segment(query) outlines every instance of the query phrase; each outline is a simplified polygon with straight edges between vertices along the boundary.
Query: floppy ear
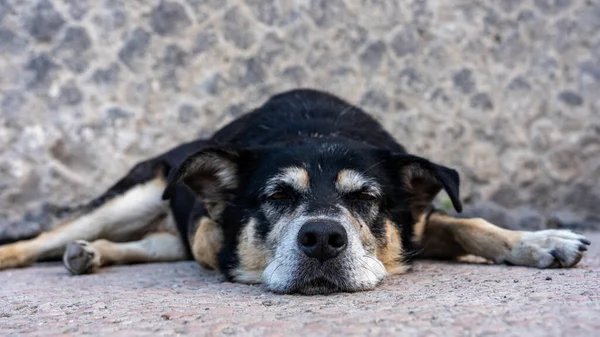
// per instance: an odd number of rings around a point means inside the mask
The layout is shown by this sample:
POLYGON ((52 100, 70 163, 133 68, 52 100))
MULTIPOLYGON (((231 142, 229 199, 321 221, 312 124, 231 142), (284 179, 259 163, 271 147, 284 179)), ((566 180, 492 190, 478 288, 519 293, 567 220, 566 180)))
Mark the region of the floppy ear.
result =
POLYGON ((394 155, 395 163, 400 172, 400 177, 404 188, 409 195, 411 211, 416 215, 420 215, 430 204, 442 188, 446 191, 456 211, 460 213, 462 210, 462 205, 459 196, 459 186, 460 180, 458 172, 453 169, 440 165, 431 162, 426 159, 411 155, 406 154, 394 155))
POLYGON ((207 148, 193 154, 188 157, 177 167, 170 171, 167 182, 167 186, 162 196, 163 200, 170 199, 175 192, 177 184, 182 183, 202 202, 211 216, 216 215, 215 209, 220 205, 221 210, 227 200, 230 199, 239 183, 239 170, 242 157, 247 154, 247 150, 215 148, 207 148))

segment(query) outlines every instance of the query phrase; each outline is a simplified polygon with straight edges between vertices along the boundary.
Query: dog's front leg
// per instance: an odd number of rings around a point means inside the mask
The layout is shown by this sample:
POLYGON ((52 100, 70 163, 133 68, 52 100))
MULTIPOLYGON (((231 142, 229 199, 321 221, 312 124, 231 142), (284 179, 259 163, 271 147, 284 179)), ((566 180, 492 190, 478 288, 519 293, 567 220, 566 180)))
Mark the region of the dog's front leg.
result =
POLYGON ((580 261, 590 242, 583 236, 568 230, 545 230, 532 232, 507 230, 494 225, 481 218, 469 218, 465 219, 452 217, 435 211, 427 216, 422 216, 415 229, 415 239, 423 245, 422 257, 427 257, 447 259, 470 254, 480 256, 498 263, 503 263, 541 268, 572 267, 580 261))
POLYGON ((63 262, 65 266, 72 274, 76 275, 90 273, 101 267, 113 264, 126 264, 156 262, 168 262, 184 260, 188 258, 184 244, 178 234, 167 232, 156 232, 149 234, 139 241, 127 242, 113 242, 102 239, 91 242, 80 240, 70 243, 67 247, 63 256, 63 262))

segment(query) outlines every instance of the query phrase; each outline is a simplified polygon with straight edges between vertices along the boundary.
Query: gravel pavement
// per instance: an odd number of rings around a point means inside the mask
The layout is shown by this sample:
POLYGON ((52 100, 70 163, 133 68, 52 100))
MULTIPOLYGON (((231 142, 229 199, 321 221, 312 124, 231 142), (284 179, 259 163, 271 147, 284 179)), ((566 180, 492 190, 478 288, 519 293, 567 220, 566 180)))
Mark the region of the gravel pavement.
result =
POLYGON ((0 335, 90 335, 115 336, 150 335, 155 336, 188 335, 215 335, 276 336, 300 334, 304 336, 339 335, 477 336, 481 335, 524 336, 600 336, 600 234, 589 234, 592 244, 587 255, 577 268, 548 270, 493 265, 423 261, 417 262, 409 274, 387 278, 375 291, 350 294, 345 293, 326 296, 282 296, 267 292, 263 286, 251 286, 224 282, 217 274, 206 271, 192 262, 110 267, 92 275, 71 277, 60 263, 42 263, 30 268, 0 272, 0 335))

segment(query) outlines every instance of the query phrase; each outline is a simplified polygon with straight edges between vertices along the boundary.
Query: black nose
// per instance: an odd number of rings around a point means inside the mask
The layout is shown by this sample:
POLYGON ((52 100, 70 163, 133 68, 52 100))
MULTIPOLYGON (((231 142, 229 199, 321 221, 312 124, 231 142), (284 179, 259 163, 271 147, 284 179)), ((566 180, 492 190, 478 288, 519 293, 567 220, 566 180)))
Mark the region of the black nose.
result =
POLYGON ((297 236, 298 245, 301 249, 308 257, 315 258, 322 262, 337 256, 347 248, 348 239, 346 230, 338 223, 331 221, 325 221, 321 220, 306 223, 301 228, 297 236))

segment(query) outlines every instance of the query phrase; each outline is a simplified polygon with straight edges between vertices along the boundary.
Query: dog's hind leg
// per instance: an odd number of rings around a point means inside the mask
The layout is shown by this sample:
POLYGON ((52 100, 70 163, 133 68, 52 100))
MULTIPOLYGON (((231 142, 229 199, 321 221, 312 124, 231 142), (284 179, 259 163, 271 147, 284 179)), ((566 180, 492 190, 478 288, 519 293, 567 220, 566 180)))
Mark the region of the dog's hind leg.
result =
POLYGON ((544 268, 565 267, 572 267, 580 261, 590 242, 583 236, 567 230, 545 230, 532 232, 507 230, 494 225, 481 218, 457 218, 435 211, 428 216, 423 215, 415 228, 415 241, 419 242, 423 248, 421 256, 435 258, 450 259, 470 254, 479 256, 498 263, 544 268))
POLYGON ((60 225, 55 229, 47 233, 43 233, 35 238, 18 242, 0 247, 0 269, 22 267, 41 259, 59 258, 63 253, 67 244, 76 240, 86 240, 91 241, 103 238, 110 239, 114 241, 125 241, 138 239, 158 217, 163 217, 166 213, 167 205, 161 198, 166 183, 165 178, 166 168, 161 160, 151 160, 137 165, 122 179, 101 196, 82 208, 78 215, 60 225))

